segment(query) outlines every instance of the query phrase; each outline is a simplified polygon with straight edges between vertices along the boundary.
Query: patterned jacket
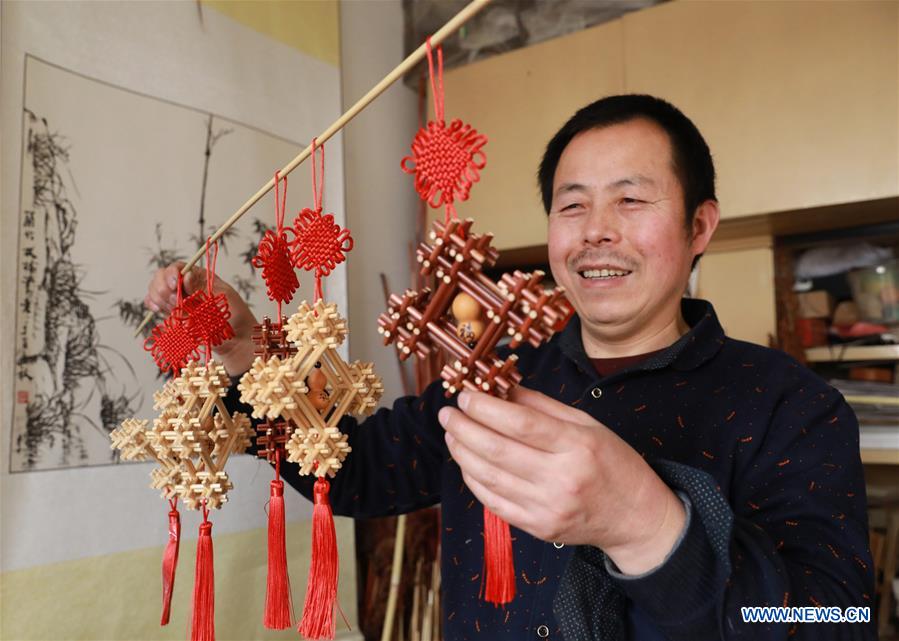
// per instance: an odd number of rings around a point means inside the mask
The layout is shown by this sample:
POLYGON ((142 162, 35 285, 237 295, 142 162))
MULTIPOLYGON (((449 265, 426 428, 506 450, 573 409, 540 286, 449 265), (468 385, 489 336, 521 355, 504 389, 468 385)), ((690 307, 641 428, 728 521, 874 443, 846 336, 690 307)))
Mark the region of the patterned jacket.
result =
MULTIPOLYGON (((402 397, 361 423, 347 418, 341 424, 353 450, 331 485, 332 506, 336 514, 362 518, 402 513, 441 503, 444 637, 449 641, 550 639, 620 641, 636 628, 647 638, 692 641, 708 639, 876 639, 874 624, 743 624, 740 606, 873 606, 873 574, 868 542, 866 503, 855 416, 837 391, 784 353, 726 337, 710 303, 685 299, 681 307, 691 330, 670 347, 629 368, 602 379, 584 352, 577 316, 545 346, 517 348, 523 384, 585 411, 626 440, 682 498, 688 511, 687 529, 662 565, 646 575, 626 578, 597 548, 542 541, 512 528, 518 593, 506 608, 495 608, 479 599, 483 558, 482 507, 463 483, 459 468, 449 456, 436 413, 456 400, 444 398, 438 381, 418 397, 402 397)), ((286 467, 281 476, 310 499, 312 483, 286 467)), ((233 389, 228 403, 238 405, 233 389)))

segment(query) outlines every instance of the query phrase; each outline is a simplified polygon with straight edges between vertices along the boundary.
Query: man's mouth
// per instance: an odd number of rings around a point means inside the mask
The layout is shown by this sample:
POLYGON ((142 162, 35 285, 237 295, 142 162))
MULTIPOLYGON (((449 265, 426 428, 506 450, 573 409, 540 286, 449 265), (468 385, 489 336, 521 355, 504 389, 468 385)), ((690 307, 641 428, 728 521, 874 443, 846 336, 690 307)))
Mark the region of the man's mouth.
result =
POLYGON ((577 273, 583 278, 590 280, 609 280, 626 276, 632 273, 631 271, 627 270, 612 268, 604 268, 600 269, 589 269, 579 270, 577 273))

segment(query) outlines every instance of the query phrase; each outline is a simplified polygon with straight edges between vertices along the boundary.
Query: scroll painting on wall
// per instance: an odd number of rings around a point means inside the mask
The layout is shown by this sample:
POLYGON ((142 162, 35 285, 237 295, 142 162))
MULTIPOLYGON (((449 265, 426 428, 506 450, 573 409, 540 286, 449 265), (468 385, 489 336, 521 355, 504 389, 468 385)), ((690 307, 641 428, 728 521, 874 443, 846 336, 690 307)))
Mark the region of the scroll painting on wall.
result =
MULTIPOLYGON (((9 472, 23 472, 118 463, 107 434, 128 416, 153 417, 151 391, 159 386, 157 369, 134 332, 144 316, 143 300, 150 278, 158 267, 189 258, 217 226, 297 151, 298 144, 233 121, 93 80, 29 56, 26 60, 16 288, 15 389, 9 447, 9 472)), ((273 206, 270 194, 238 225, 222 238, 217 273, 234 285, 255 309, 264 309, 267 299, 250 263, 273 206)), ((292 199, 308 194, 306 180, 290 186, 292 199)), ((145 336, 161 317, 143 329, 145 336)))

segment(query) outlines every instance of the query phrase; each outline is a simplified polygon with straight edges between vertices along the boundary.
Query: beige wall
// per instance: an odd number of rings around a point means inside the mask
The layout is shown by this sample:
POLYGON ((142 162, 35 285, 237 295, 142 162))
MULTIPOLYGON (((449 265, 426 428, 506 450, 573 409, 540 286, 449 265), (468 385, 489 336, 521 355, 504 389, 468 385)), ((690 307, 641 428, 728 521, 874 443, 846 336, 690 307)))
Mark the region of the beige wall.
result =
POLYGON ((706 254, 700 261, 696 297, 708 299, 713 303, 720 321, 727 335, 734 338, 768 346, 768 335, 777 336, 774 288, 773 253, 771 247, 764 247, 737 251, 706 254))
MULTIPOLYGON (((196 548, 197 514, 182 514, 182 531, 185 538, 181 544, 173 597, 170 623, 165 627, 158 626, 161 609, 160 571, 163 547, 154 547, 51 564, 29 569, 3 573, 0 585, 1 638, 10 641, 39 641, 77 639, 92 641, 111 640, 182 640, 189 637, 196 548)), ((220 641, 299 639, 296 630, 266 630, 262 625, 267 567, 267 533, 264 528, 233 534, 219 535, 213 526, 216 584, 215 604, 216 638, 220 641)), ((310 523, 288 524, 286 529, 287 551, 292 577, 294 608, 298 616, 302 613, 310 552, 310 523)), ((355 560, 353 556, 353 525, 351 519, 337 518, 336 523, 338 547, 343 555, 339 580, 341 608, 351 622, 356 620, 355 581, 355 560)), ((359 641, 358 633, 349 631, 338 616, 337 641, 359 641)), ((125 518, 120 514, 111 514, 110 519, 125 518)), ((160 508, 161 521, 165 521, 164 510, 160 508)))

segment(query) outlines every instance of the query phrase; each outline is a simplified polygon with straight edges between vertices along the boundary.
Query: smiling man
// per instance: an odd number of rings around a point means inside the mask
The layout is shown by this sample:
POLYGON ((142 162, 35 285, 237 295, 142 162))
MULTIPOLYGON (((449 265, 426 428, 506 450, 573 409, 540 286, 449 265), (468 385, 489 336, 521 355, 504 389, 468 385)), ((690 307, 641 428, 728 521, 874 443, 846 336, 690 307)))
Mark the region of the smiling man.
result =
MULTIPOLYGON (((783 353, 727 338, 708 302, 682 298, 692 268, 708 244, 719 219, 710 151, 692 122, 670 104, 649 96, 627 95, 605 98, 578 111, 548 144, 538 175, 548 219, 549 257, 554 278, 564 286, 577 313, 563 331, 539 349, 526 345, 516 350, 524 380, 508 401, 463 391, 456 401, 445 399, 438 380, 419 397, 404 397, 359 425, 348 418, 340 424, 354 451, 332 484, 334 513, 358 517, 403 513, 441 502, 444 635, 448 640, 518 641, 525 639, 696 641, 707 639, 872 639, 874 626, 860 623, 751 623, 743 620, 743 606, 871 607, 873 584, 856 420, 840 394, 783 353), (483 559, 481 502, 512 525, 518 592, 513 602, 501 610, 479 600, 483 559)), ((155 277, 146 302, 163 310, 171 304, 174 267, 155 277)), ((249 367, 246 337, 223 347, 220 356, 233 375, 249 367)), ((283 478, 311 498, 312 481, 282 469, 283 478)), ((226 284, 219 283, 235 306, 246 306, 226 284)), ((228 402, 238 405, 233 388, 228 402)))

